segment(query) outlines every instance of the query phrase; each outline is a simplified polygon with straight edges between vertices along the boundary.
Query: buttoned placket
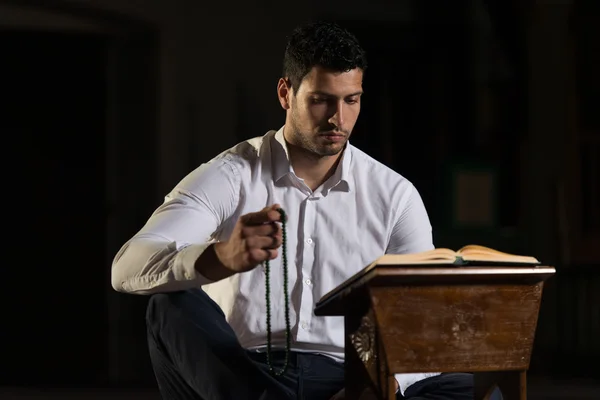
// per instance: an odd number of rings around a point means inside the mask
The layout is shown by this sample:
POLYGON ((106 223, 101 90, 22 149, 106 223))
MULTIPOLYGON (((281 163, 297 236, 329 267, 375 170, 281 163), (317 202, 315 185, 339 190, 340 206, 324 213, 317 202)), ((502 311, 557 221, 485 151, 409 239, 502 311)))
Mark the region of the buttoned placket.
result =
POLYGON ((302 264, 299 270, 301 274, 299 317, 298 341, 309 340, 311 333, 311 327, 313 320, 313 307, 314 303, 313 292, 313 273, 318 235, 315 231, 318 202, 321 197, 319 192, 308 192, 306 198, 303 202, 303 212, 304 216, 302 229, 304 241, 302 245, 302 264))

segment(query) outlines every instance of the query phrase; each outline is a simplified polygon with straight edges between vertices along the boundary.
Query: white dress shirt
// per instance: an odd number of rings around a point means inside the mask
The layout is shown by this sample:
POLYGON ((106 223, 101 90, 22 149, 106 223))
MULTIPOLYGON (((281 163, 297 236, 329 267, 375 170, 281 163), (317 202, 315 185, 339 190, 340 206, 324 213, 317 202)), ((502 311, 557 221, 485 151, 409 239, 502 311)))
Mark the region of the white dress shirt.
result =
MULTIPOLYGON (((242 142, 195 169, 173 189, 139 232, 124 245, 114 259, 112 269, 112 285, 116 291, 139 294, 176 291, 200 286, 221 307, 240 342, 246 349, 262 349, 266 346, 265 295, 265 273, 262 267, 212 283, 194 269, 195 261, 211 242, 227 240, 240 216, 276 203, 280 204, 287 214, 287 255, 289 267, 290 318, 292 334, 292 350, 325 354, 340 360, 344 358, 344 317, 316 317, 313 312, 315 304, 325 294, 385 253, 412 253, 433 249, 431 226, 422 199, 411 182, 348 143, 335 174, 314 192, 295 174, 289 160, 282 129, 242 142)), ((284 306, 281 257, 271 261, 271 319, 273 348, 285 348, 284 306)), ((431 374, 396 374, 402 393, 411 384, 431 374)))

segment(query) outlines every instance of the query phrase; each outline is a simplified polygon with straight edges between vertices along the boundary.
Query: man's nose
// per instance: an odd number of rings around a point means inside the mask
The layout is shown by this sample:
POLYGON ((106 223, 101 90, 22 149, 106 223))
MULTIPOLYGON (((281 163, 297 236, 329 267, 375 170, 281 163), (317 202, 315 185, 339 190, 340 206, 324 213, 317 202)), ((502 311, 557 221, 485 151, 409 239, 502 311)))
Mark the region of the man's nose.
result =
POLYGON ((335 104, 332 117, 330 118, 328 122, 334 125, 339 129, 343 128, 344 122, 344 111, 343 109, 344 105, 343 101, 339 101, 335 103, 335 104))

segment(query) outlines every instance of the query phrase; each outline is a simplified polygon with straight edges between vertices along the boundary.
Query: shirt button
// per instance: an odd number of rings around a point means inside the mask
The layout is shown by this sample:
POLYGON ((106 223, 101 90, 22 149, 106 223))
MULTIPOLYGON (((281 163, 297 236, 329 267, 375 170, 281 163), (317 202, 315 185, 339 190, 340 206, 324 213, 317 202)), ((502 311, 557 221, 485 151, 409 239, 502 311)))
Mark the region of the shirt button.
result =
POLYGON ((306 239, 306 241, 307 244, 312 244, 313 242, 314 241, 310 238, 306 239))
POLYGON ((301 324, 301 328, 305 330, 307 329, 308 325, 306 322, 302 322, 301 324))
POLYGON ((312 283, 313 282, 309 279, 307 279, 304 281, 306 285, 311 285, 312 283))

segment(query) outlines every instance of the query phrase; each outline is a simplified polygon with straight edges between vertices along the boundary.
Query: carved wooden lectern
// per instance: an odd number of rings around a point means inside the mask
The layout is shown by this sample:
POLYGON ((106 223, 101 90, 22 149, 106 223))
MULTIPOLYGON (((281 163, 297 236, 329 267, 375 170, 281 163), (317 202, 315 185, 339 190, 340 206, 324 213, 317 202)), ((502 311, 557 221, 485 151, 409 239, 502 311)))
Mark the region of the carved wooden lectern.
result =
POLYGON ((505 400, 526 399, 526 372, 529 366, 544 281, 555 273, 554 267, 536 266, 471 266, 467 267, 445 266, 398 266, 380 265, 357 274, 323 297, 315 307, 315 316, 341 316, 345 317, 346 399, 395 399, 394 374, 422 372, 473 372, 475 377, 475 400, 484 399, 495 386, 499 386, 505 400))

